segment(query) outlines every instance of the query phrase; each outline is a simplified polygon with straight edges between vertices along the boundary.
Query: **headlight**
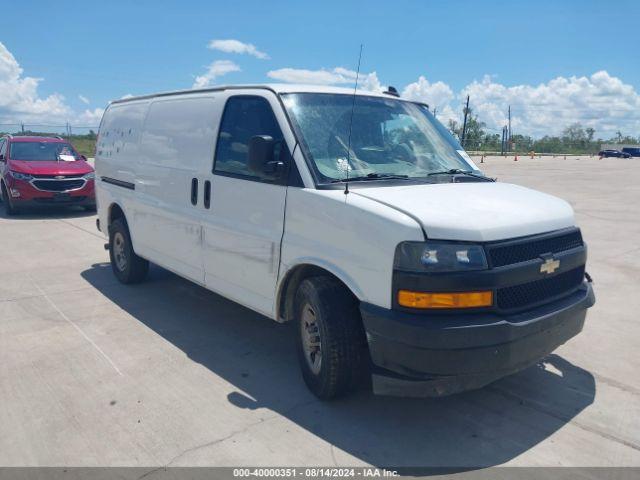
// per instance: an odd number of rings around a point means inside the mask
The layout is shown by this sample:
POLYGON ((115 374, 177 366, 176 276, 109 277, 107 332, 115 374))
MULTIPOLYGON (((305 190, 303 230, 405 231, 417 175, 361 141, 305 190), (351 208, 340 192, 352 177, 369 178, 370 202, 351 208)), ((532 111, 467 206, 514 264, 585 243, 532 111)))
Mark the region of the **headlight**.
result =
POLYGON ((95 179, 95 173, 93 172, 91 172, 84 175, 83 178, 87 180, 91 180, 95 179))
POLYGON ((13 171, 10 171, 10 173, 13 178, 17 180, 28 181, 32 180, 32 176, 28 174, 25 174, 13 171))
POLYGON ((394 268, 405 271, 420 272, 447 272, 481 270, 488 268, 484 249, 478 245, 458 243, 432 242, 403 242, 397 246, 394 262, 394 268))

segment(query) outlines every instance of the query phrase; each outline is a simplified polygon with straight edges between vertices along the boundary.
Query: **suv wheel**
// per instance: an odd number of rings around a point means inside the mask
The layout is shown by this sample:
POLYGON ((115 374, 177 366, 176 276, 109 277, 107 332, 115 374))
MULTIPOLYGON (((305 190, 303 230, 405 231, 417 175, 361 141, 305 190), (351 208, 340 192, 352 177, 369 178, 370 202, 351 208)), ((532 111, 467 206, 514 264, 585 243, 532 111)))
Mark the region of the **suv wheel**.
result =
POLYGON ((113 272, 119 281, 125 284, 138 283, 144 280, 148 272, 149 265, 148 261, 140 257, 134 252, 129 231, 126 222, 121 218, 112 222, 109 228, 109 250, 110 260, 113 272))
POLYGON ((331 399, 345 394, 356 386, 362 375, 367 358, 366 339, 359 312, 357 299, 339 282, 329 277, 320 276, 307 279, 302 282, 297 291, 294 304, 298 335, 298 355, 304 381, 312 392, 321 399, 331 399))
POLYGON ((5 185, 3 182, 0 182, 1 193, 2 199, 2 203, 4 204, 5 212, 7 216, 12 216, 18 213, 17 209, 13 204, 10 195, 9 195, 5 185))

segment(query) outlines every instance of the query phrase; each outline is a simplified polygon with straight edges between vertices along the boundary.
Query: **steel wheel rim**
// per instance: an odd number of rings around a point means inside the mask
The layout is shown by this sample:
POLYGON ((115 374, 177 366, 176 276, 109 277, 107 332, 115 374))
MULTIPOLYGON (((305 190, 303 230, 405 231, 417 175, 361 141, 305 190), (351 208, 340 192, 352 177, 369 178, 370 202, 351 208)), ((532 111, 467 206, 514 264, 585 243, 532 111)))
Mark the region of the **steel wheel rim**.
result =
POLYGON ((306 304, 302 310, 301 329, 302 343, 304 355, 306 362, 313 374, 318 375, 320 372, 322 364, 322 345, 319 324, 315 313, 311 306, 306 304))
POLYGON ((121 271, 125 271, 127 264, 127 260, 125 252, 125 243, 123 235, 119 232, 114 234, 113 243, 113 250, 115 261, 117 268, 121 271))

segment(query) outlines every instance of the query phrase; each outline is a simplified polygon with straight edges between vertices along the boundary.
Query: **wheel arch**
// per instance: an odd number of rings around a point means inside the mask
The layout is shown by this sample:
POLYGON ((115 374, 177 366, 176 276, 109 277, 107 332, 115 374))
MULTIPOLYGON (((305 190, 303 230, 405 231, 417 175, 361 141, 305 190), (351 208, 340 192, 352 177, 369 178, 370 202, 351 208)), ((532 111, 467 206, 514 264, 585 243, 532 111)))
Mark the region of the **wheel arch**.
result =
POLYGON ((345 286, 346 289, 359 301, 364 299, 363 293, 354 280, 345 272, 334 265, 328 263, 311 260, 305 260, 298 263, 289 268, 284 274, 278 284, 276 299, 276 311, 275 319, 279 322, 287 322, 293 319, 293 302, 297 289, 301 282, 308 278, 318 276, 328 276, 333 278, 345 286))
POLYGON ((124 210, 117 202, 112 202, 108 208, 107 223, 108 229, 116 219, 123 218, 125 222, 127 224, 127 219, 124 210))

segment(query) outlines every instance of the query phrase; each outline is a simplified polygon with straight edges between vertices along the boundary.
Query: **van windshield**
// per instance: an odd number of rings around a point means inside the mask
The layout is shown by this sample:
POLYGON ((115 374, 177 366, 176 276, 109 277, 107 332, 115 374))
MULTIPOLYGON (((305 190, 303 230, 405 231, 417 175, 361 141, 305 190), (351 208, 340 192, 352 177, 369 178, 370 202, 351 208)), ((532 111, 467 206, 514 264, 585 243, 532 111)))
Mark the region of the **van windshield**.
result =
POLYGON ((10 158, 14 160, 31 161, 54 161, 59 160, 61 155, 78 158, 80 157, 70 144, 59 142, 42 142, 35 141, 31 142, 12 142, 10 152, 10 158))
POLYGON ((477 168, 466 161, 467 155, 452 136, 430 113, 427 106, 402 100, 359 95, 355 97, 345 94, 298 93, 294 94, 283 94, 282 98, 302 147, 313 164, 318 183, 325 183, 345 179, 348 171, 349 177, 380 178, 388 177, 427 178, 429 174, 451 170, 473 171, 477 168), (352 105, 354 105, 349 156, 348 151, 352 105))

